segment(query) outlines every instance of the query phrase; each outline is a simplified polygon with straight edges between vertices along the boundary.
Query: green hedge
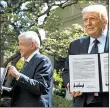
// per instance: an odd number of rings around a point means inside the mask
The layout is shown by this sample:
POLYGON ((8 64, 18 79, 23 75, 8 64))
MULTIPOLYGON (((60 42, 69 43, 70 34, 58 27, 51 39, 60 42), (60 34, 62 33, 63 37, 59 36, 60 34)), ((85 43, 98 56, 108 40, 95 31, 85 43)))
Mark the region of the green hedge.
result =
POLYGON ((72 107, 72 101, 71 100, 67 100, 67 99, 57 95, 53 95, 52 98, 52 106, 55 107, 72 107))

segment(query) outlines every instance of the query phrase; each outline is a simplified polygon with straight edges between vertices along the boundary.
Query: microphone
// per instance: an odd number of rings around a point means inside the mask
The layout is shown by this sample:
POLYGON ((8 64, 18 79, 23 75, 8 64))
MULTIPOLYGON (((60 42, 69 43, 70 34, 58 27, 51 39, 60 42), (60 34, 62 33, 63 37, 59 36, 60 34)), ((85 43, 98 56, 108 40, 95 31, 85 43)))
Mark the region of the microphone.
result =
POLYGON ((17 62, 21 57, 21 55, 19 51, 15 51, 17 52, 9 58, 7 60, 4 64, 4 66, 5 68, 10 61, 11 63, 11 64, 15 66, 17 62))

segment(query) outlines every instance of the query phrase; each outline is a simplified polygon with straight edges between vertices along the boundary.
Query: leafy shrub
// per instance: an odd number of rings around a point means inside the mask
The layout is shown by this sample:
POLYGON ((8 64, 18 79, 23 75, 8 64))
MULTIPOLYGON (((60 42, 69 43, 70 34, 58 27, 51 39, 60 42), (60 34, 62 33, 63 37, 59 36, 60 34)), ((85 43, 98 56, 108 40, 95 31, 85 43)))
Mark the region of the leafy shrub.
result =
POLYGON ((56 89, 61 89, 62 87, 62 83, 63 81, 61 77, 61 72, 60 71, 58 72, 57 73, 56 69, 54 69, 53 76, 54 81, 54 85, 56 89))
POLYGON ((67 99, 57 95, 53 95, 52 98, 52 106, 55 107, 72 107, 72 101, 71 100, 67 100, 67 99))
POLYGON ((63 29, 57 29, 56 31, 52 32, 48 32, 47 35, 46 39, 42 42, 41 51, 42 52, 45 54, 45 53, 54 55, 56 59, 63 58, 65 58, 67 55, 68 49, 70 42, 81 37, 85 37, 83 36, 87 34, 84 33, 84 30, 82 26, 78 24, 73 24, 72 27, 67 27, 63 29))
POLYGON ((24 63, 24 61, 20 59, 17 63, 16 66, 16 67, 18 70, 19 72, 22 68, 24 63))

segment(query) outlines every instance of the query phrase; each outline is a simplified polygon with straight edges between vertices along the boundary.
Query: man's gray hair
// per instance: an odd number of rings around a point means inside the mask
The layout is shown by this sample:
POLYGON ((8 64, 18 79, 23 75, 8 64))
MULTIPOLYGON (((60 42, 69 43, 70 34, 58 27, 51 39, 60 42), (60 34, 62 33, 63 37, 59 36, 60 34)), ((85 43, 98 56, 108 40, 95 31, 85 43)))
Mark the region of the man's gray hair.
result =
POLYGON ((40 40, 37 33, 33 31, 27 31, 22 33, 18 36, 18 40, 20 37, 23 37, 28 40, 32 42, 35 42, 37 44, 37 48, 40 48, 40 40))
POLYGON ((95 12, 100 14, 104 16, 104 17, 108 22, 108 16, 106 7, 102 5, 91 5, 87 7, 86 7, 82 10, 82 14, 89 12, 95 12))

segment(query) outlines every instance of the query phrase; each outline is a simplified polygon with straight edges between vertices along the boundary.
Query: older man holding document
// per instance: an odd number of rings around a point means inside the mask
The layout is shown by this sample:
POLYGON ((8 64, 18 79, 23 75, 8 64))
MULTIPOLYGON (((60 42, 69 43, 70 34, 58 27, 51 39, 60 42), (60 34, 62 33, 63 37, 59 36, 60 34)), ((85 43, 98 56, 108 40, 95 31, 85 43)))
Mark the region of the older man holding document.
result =
MULTIPOLYGON (((68 55, 77 55, 86 54, 91 53, 89 54, 100 53, 107 53, 109 52, 108 41, 108 22, 108 17, 106 7, 102 5, 91 5, 89 6, 84 8, 82 11, 83 18, 85 30, 88 35, 87 37, 81 38, 76 40, 72 42, 71 43, 69 48, 68 55)), ((96 93, 94 92, 89 93, 87 92, 83 93, 80 91, 74 91, 70 92, 70 85, 69 68, 69 58, 68 58, 65 64, 65 66, 64 71, 62 75, 64 82, 64 84, 67 88, 69 92, 69 93, 73 98, 73 106, 76 107, 108 107, 109 105, 109 93, 107 92, 96 93)))

